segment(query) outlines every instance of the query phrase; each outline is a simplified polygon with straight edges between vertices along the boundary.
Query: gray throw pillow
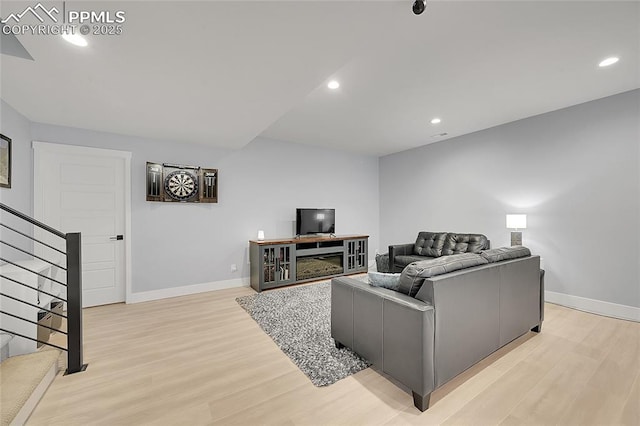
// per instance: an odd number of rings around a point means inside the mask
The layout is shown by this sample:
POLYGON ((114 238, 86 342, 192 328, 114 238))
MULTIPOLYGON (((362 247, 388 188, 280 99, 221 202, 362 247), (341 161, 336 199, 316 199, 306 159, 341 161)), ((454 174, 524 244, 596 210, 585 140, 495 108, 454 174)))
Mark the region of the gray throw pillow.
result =
POLYGON ((531 254, 530 250, 526 247, 522 246, 514 246, 510 247, 504 247, 488 250, 481 252, 481 256, 486 259, 489 263, 493 263, 507 260, 530 256, 531 254))
POLYGON ((389 273, 373 272, 369 272, 368 275, 369 280, 369 284, 373 286, 386 288, 391 290, 398 291, 400 275, 402 274, 397 273, 389 273))
POLYGON ((389 253, 384 253, 386 254, 376 254, 375 258, 377 271, 380 272, 386 273, 390 272, 389 257, 389 253))
POLYGON ((399 292, 415 297, 426 278, 448 273, 454 271, 488 263, 488 261, 480 255, 471 253, 465 253, 448 256, 445 256, 433 259, 415 262, 410 264, 402 271, 399 283, 399 292))

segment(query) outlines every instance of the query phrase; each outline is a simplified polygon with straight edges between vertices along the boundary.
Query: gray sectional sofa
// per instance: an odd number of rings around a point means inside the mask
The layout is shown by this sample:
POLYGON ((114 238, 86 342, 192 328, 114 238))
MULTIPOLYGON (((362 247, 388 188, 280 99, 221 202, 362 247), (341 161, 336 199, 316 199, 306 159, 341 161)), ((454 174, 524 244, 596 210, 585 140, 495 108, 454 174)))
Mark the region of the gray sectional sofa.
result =
POLYGON ((398 291, 373 286, 368 283, 346 277, 334 278, 332 282, 331 305, 331 333, 337 347, 349 347, 382 371, 411 389, 415 406, 422 411, 428 409, 431 392, 501 347, 531 330, 540 332, 543 316, 543 288, 540 278, 540 256, 532 256, 528 249, 521 247, 490 250, 480 254, 464 253, 412 263, 405 268, 400 278, 398 291))
POLYGON ((468 234, 444 232, 428 232, 424 231, 418 233, 417 239, 414 243, 410 243, 394 245, 389 245, 389 262, 390 272, 400 272, 408 265, 414 262, 437 257, 465 253, 477 253, 490 248, 490 242, 485 235, 479 234, 468 234))

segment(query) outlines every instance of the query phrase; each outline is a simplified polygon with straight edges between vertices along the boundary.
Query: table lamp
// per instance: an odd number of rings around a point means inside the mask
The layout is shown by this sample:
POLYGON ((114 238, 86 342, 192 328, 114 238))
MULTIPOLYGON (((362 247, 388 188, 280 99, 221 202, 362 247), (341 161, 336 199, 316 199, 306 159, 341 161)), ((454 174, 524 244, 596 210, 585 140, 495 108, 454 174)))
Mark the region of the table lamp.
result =
POLYGON ((511 246, 522 245, 522 232, 518 232, 518 229, 526 229, 526 214, 506 214, 506 228, 515 230, 511 232, 511 246))

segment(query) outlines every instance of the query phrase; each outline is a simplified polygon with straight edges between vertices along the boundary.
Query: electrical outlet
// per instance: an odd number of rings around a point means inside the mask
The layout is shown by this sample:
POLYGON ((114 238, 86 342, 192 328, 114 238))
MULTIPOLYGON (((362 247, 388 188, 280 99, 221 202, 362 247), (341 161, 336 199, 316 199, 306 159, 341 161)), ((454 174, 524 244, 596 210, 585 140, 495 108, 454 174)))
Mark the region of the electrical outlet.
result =
POLYGON ((235 264, 231 264, 230 268, 231 272, 236 272, 237 270, 237 265, 235 264))

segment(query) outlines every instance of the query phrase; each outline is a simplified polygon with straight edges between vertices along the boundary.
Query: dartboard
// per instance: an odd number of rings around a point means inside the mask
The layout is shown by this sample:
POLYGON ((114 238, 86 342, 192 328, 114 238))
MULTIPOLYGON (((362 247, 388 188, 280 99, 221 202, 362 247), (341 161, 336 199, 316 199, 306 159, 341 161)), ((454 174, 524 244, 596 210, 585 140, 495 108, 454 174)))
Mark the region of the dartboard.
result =
POLYGON ((180 201, 187 200, 197 194, 198 188, 197 177, 188 171, 184 170, 177 170, 170 173, 166 176, 164 184, 166 193, 172 198, 180 201))

